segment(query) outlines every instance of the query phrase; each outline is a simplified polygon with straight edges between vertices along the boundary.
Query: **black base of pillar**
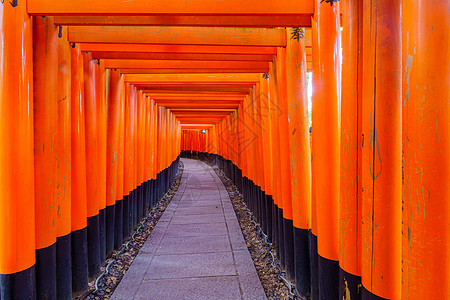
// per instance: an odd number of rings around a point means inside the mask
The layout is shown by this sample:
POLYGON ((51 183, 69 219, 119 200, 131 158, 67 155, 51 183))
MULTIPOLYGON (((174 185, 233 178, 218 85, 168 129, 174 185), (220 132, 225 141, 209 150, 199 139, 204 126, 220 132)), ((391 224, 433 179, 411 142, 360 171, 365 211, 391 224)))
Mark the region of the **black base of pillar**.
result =
POLYGON ((294 248, 295 270, 295 283, 296 289, 299 295, 309 300, 311 296, 311 286, 310 255, 310 231, 306 229, 294 228, 294 248))
POLYGON ((318 254, 319 279, 319 293, 320 299, 326 300, 327 299, 338 299, 340 295, 339 294, 339 262, 334 260, 327 259, 318 254))
POLYGON ((109 257, 114 249, 115 224, 115 204, 106 207, 106 256, 109 257))
POLYGON ((363 285, 362 288, 362 294, 361 292, 362 299, 367 300, 388 300, 388 298, 386 298, 380 297, 367 290, 363 285))
POLYGON ((280 261, 282 268, 285 269, 285 261, 284 248, 285 244, 284 237, 284 228, 283 215, 283 211, 282 209, 278 207, 277 215, 278 227, 278 247, 277 249, 278 257, 280 261))
POLYGON ((272 198, 272 241, 275 247, 278 249, 278 220, 277 222, 278 214, 278 207, 277 207, 272 198))
POLYGON ((122 235, 122 239, 124 240, 128 237, 130 232, 129 229, 129 225, 130 221, 129 216, 130 204, 130 200, 129 202, 130 197, 129 195, 125 195, 123 198, 122 203, 122 210, 123 214, 122 221, 123 228, 122 235))
POLYGON ((8 274, 0 274, 0 299, 36 299, 36 288, 35 265, 25 270, 16 273, 8 274))
POLYGON ((87 238, 87 228, 83 228, 83 229, 72 231, 71 235, 72 241, 71 245, 72 251, 72 298, 80 295, 87 289, 88 285, 88 261, 87 238))
POLYGON ((57 284, 57 299, 72 299, 72 270, 71 237, 71 233, 57 238, 56 247, 56 252, 57 268, 56 272, 57 284))
POLYGON ((311 247, 311 299, 319 299, 319 272, 318 261, 317 236, 311 233, 310 237, 311 247))
POLYGON ((89 280, 92 280, 97 277, 100 273, 100 267, 101 263, 100 258, 100 243, 99 220, 99 215, 95 215, 87 218, 87 234, 88 256, 88 268, 89 280))
POLYGON ((342 298, 347 299, 351 299, 360 300, 361 298, 361 292, 360 288, 361 282, 361 277, 359 276, 354 275, 345 271, 341 268, 340 269, 340 275, 339 294, 342 295, 342 298))
POLYGON ((47 247, 40 249, 36 249, 36 295, 37 299, 56 299, 57 292, 56 281, 56 243, 55 243, 47 247))
POLYGON ((123 200, 117 200, 115 205, 115 209, 114 230, 114 244, 113 248, 118 250, 121 246, 123 239, 123 200))
POLYGON ((294 245, 293 220, 283 218, 284 240, 285 269, 287 278, 290 282, 295 282, 295 274, 294 251, 294 245))
POLYGON ((106 208, 99 210, 99 228, 100 246, 100 261, 101 263, 106 260, 106 208))

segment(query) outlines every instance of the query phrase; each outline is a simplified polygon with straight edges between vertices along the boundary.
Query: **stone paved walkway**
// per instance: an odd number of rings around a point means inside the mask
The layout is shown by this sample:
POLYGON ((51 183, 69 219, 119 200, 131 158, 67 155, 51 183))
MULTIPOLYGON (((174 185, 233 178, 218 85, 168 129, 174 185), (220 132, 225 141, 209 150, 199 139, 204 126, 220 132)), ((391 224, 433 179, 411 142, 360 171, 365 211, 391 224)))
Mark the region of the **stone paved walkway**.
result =
POLYGON ((226 189, 211 167, 199 161, 182 158, 184 170, 179 189, 114 293, 112 299, 221 299, 266 299, 264 291, 243 238, 241 230, 226 189))

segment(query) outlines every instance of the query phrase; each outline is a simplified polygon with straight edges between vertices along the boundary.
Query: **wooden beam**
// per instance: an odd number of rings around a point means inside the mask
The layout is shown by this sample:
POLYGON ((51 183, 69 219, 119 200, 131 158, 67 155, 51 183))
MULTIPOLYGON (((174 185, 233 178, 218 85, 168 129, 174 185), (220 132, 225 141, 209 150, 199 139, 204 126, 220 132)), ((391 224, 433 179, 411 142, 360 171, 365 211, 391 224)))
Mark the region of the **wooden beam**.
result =
POLYGON ((174 60, 135 60, 113 59, 107 59, 105 62, 105 68, 112 69, 186 69, 205 68, 228 69, 245 69, 250 71, 248 72, 257 72, 257 70, 268 70, 269 66, 269 62, 247 61, 238 62, 234 61, 196 61, 174 60))
POLYGON ((170 2, 163 0, 136 0, 132 1, 114 0, 93 1, 91 0, 27 0, 27 13, 34 15, 125 15, 129 16, 144 15, 239 15, 247 16, 256 15, 301 15, 306 14, 311 16, 314 12, 314 0, 279 0, 275 1, 271 0, 192 0, 171 0, 170 2))
POLYGON ((184 16, 186 15, 178 16, 169 15, 157 16, 57 16, 54 20, 55 24, 67 26, 109 26, 113 25, 118 26, 194 26, 217 27, 256 27, 260 28, 285 27, 311 27, 311 16, 308 14, 300 14, 298 15, 275 15, 277 16, 267 15, 243 16, 242 15, 232 16, 209 15, 203 16, 184 16))
POLYGON ((150 85, 145 86, 140 86, 144 93, 150 93, 148 94, 157 93, 165 93, 163 92, 180 93, 182 92, 187 93, 191 92, 200 93, 220 93, 218 92, 225 93, 238 93, 249 94, 249 87, 235 86, 215 86, 211 85, 205 86, 206 85, 201 86, 197 85, 186 86, 180 85, 182 86, 170 86, 150 85))
POLYGON ((82 52, 115 52, 126 53, 130 52, 147 53, 179 53, 202 54, 251 54, 255 55, 259 54, 276 55, 277 51, 275 47, 245 46, 225 46, 203 45, 182 45, 160 44, 152 45, 154 44, 137 44, 107 43, 109 44, 101 43, 81 43, 80 46, 82 52))
POLYGON ((221 101, 243 101, 245 97, 246 96, 240 95, 234 96, 212 95, 207 95, 207 96, 195 94, 190 95, 188 94, 171 96, 169 95, 160 94, 160 95, 156 94, 156 95, 149 96, 156 101, 175 101, 173 102, 182 101, 214 101, 212 102, 221 101))
POLYGON ((92 57, 95 59, 117 59, 140 60, 181 60, 204 61, 270 61, 273 59, 273 55, 267 54, 260 54, 256 55, 248 54, 230 54, 202 53, 158 53, 114 52, 92 52, 92 57))
POLYGON ((210 97, 223 98, 227 98, 236 97, 234 98, 244 97, 249 93, 245 92, 222 92, 200 91, 181 91, 153 90, 149 92, 144 91, 145 94, 153 99, 155 98, 172 97, 184 97, 188 96, 195 97, 210 97))
POLYGON ((116 59, 139 60, 180 60, 203 61, 263 61, 268 62, 273 59, 273 55, 265 54, 259 54, 255 55, 249 54, 225 54, 207 53, 203 54, 197 53, 138 53, 116 52, 92 52, 93 58, 98 59, 116 59))
POLYGON ((78 26, 76 27, 69 27, 68 34, 69 42, 82 43, 121 43, 144 44, 203 45, 258 46, 281 47, 286 47, 286 42, 285 29, 250 28, 220 27, 187 27, 151 26, 78 26))
MULTIPOLYGON (((198 69, 121 69, 118 71, 122 74, 182 74, 203 73, 248 73, 250 70, 240 69, 211 69, 202 68, 198 69)), ((259 73, 265 73, 264 69, 257 70, 253 70, 254 72, 259 73)))
POLYGON ((245 73, 241 74, 237 74, 231 73, 233 74, 164 74, 160 75, 156 74, 140 74, 136 75, 132 74, 126 74, 123 76, 125 82, 129 82, 132 84, 139 84, 156 83, 160 84, 167 83, 181 84, 188 83, 204 84, 208 83, 219 84, 227 84, 252 83, 259 82, 262 74, 245 73))

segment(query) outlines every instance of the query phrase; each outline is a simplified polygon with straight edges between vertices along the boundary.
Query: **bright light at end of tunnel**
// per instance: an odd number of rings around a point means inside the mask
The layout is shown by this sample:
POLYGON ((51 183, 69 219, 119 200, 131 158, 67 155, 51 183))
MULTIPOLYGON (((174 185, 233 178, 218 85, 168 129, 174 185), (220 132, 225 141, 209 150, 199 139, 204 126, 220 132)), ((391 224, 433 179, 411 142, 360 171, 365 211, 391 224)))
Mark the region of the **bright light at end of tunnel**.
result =
POLYGON ((343 27, 340 27, 340 31, 343 31, 343 27))

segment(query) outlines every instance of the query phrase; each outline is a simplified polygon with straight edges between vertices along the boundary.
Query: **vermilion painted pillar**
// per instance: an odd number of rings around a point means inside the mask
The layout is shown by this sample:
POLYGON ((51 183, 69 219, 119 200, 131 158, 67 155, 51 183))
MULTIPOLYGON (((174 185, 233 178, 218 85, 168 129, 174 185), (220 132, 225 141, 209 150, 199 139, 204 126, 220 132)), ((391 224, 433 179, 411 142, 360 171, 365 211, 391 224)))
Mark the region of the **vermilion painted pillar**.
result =
POLYGON ((382 1, 366 1, 363 5, 363 19, 363 60, 362 113, 362 220, 362 272, 363 298, 378 299, 382 298, 393 299, 401 299, 401 250, 402 198, 402 82, 401 78, 402 70, 402 48, 401 1, 384 0, 382 1))
POLYGON ((119 105, 118 130, 117 155, 117 173, 116 196, 115 218, 114 241, 114 248, 118 249, 122 243, 123 239, 124 225, 123 221, 124 219, 124 211, 125 199, 127 194, 125 190, 124 175, 124 149, 125 143, 124 139, 125 131, 125 96, 126 86, 123 79, 121 75, 118 83, 120 86, 120 92, 118 97, 119 105))
POLYGON ((403 36, 403 64, 402 68, 403 102, 402 110, 403 154, 403 180, 402 269, 402 299, 450 299, 450 162, 450 115, 449 94, 450 74, 449 70, 450 56, 450 46, 449 1, 402 1, 403 36))
POLYGON ((59 138, 58 113, 58 33, 52 17, 39 17, 34 19, 34 69, 33 73, 34 81, 34 108, 35 176, 36 228, 36 290, 37 298, 43 298, 56 299, 56 230, 57 196, 59 151, 58 146, 59 138))
POLYGON ((271 143, 272 139, 271 132, 269 90, 269 85, 268 78, 261 77, 260 82, 260 102, 261 124, 262 150, 264 173, 264 191, 266 195, 266 218, 268 223, 267 225, 268 229, 266 233, 271 241, 273 234, 272 221, 272 205, 273 201, 272 194, 273 196, 272 183, 273 179, 272 154, 272 148, 271 143))
POLYGON ((9 2, 1 3, 0 8, 0 138, 2 144, 0 151, 0 209, 0 242, 2 249, 0 255, 0 298, 5 299, 18 298, 31 299, 36 297, 35 270, 35 197, 34 167, 33 104, 33 19, 26 14, 26 2, 20 0, 14 8, 9 2))
POLYGON ((58 208, 59 212, 56 213, 57 227, 57 242, 56 246, 57 268, 57 299, 68 299, 72 298, 72 277, 71 230, 71 144, 71 48, 67 40, 67 27, 59 27, 60 32, 58 42, 58 100, 57 104, 59 137, 58 146, 59 157, 58 162, 57 190, 58 208))
POLYGON ((144 95, 146 109, 145 120, 145 130, 144 139, 145 137, 144 162, 145 167, 144 170, 144 175, 146 183, 145 182, 146 188, 146 198, 145 205, 146 211, 150 211, 152 209, 151 198, 152 162, 152 119, 151 121, 152 115, 152 101, 149 96, 144 95))
POLYGON ((315 192, 317 208, 319 287, 319 299, 334 299, 339 297, 339 266, 338 262, 339 256, 339 222, 340 156, 340 97, 339 93, 340 48, 339 38, 340 28, 340 15, 339 2, 334 1, 317 1, 318 42, 320 46, 318 50, 320 79, 319 95, 318 99, 314 99, 314 121, 313 126, 314 136, 313 143, 317 150, 314 154, 315 180, 316 187, 315 192))
POLYGON ((116 70, 109 70, 109 94, 107 116, 107 137, 106 160, 106 249, 107 255, 111 253, 114 248, 115 225, 117 192, 117 179, 118 175, 119 151, 120 109, 122 88, 120 80, 120 73, 116 70))
POLYGON ((101 264, 106 258, 106 154, 107 142, 106 144, 107 136, 107 111, 106 88, 106 72, 104 62, 103 60, 97 60, 95 67, 96 76, 95 77, 96 101, 97 122, 98 122, 97 128, 98 158, 98 194, 97 194, 99 206, 99 222, 100 244, 100 260, 101 264))
POLYGON ((133 160, 134 144, 133 145, 134 114, 133 116, 135 101, 134 87, 127 82, 125 88, 126 88, 124 108, 124 169, 123 182, 124 186, 123 211, 123 238, 125 239, 129 236, 132 219, 130 219, 130 214, 132 210, 132 196, 131 194, 134 188, 133 183, 133 160))
POLYGON ((74 297, 83 293, 87 289, 88 277, 88 261, 87 238, 87 210, 86 171, 85 127, 84 71, 83 70, 83 58, 79 45, 72 44, 71 47, 71 160, 71 179, 72 183, 71 196, 72 263, 72 294, 74 297))
POLYGON ((291 171, 292 211, 293 215, 294 239, 294 245, 295 285, 297 290, 302 297, 310 298, 311 290, 310 267, 309 239, 311 224, 311 160, 308 111, 307 84, 306 72, 307 68, 306 61, 306 54, 303 28, 289 28, 285 31, 287 35, 286 60, 287 108, 289 116, 290 163, 291 171))
POLYGON ((318 229, 316 192, 317 188, 316 181, 316 173, 315 158, 319 149, 314 141, 315 141, 316 131, 314 130, 314 126, 318 121, 315 107, 317 102, 319 103, 321 95, 320 64, 318 34, 317 21, 319 13, 318 11, 318 7, 316 4, 314 17, 312 19, 312 69, 313 67, 312 76, 312 86, 313 84, 312 93, 312 123, 310 135, 311 141, 311 182, 312 186, 311 193, 311 232, 310 241, 311 245, 310 249, 311 265, 311 299, 319 299, 318 254, 317 249, 318 229))
POLYGON ((362 71, 363 66, 362 47, 362 2, 355 0, 343 1, 342 8, 343 12, 342 35, 343 60, 342 67, 341 128, 341 167, 340 174, 341 178, 340 189, 340 241, 339 246, 340 254, 339 258, 340 270, 340 295, 347 295, 353 299, 360 295, 361 271, 361 141, 361 126, 362 122, 361 117, 362 71))
POLYGON ((98 124, 96 84, 96 75, 95 68, 96 60, 92 60, 92 53, 83 53, 84 77, 85 109, 86 119, 85 117, 86 141, 86 171, 87 193, 87 214, 88 254, 88 262, 89 278, 93 279, 100 273, 100 245, 99 212, 98 187, 98 156, 98 124))
POLYGON ((284 267, 286 271, 287 278, 293 282, 295 279, 294 256, 294 243, 293 222, 292 203, 291 180, 291 163, 290 159, 281 159, 285 157, 290 158, 290 149, 289 114, 287 98, 286 65, 286 48, 277 48, 276 70, 278 93, 278 105, 280 113, 279 124, 280 145, 280 160, 281 182, 281 193, 283 204, 283 222, 284 254, 285 260, 284 267))
POLYGON ((274 242, 277 246, 278 253, 280 257, 280 260, 284 261, 284 252, 282 251, 284 243, 282 227, 282 211, 281 188, 280 152, 280 138, 278 130, 279 126, 279 117, 280 111, 278 106, 277 93, 277 89, 276 66, 275 62, 270 62, 269 69, 269 77, 270 111, 271 125, 272 147, 272 155, 273 163, 272 161, 273 171, 273 197, 274 203, 272 219, 273 225, 273 238, 274 242))

